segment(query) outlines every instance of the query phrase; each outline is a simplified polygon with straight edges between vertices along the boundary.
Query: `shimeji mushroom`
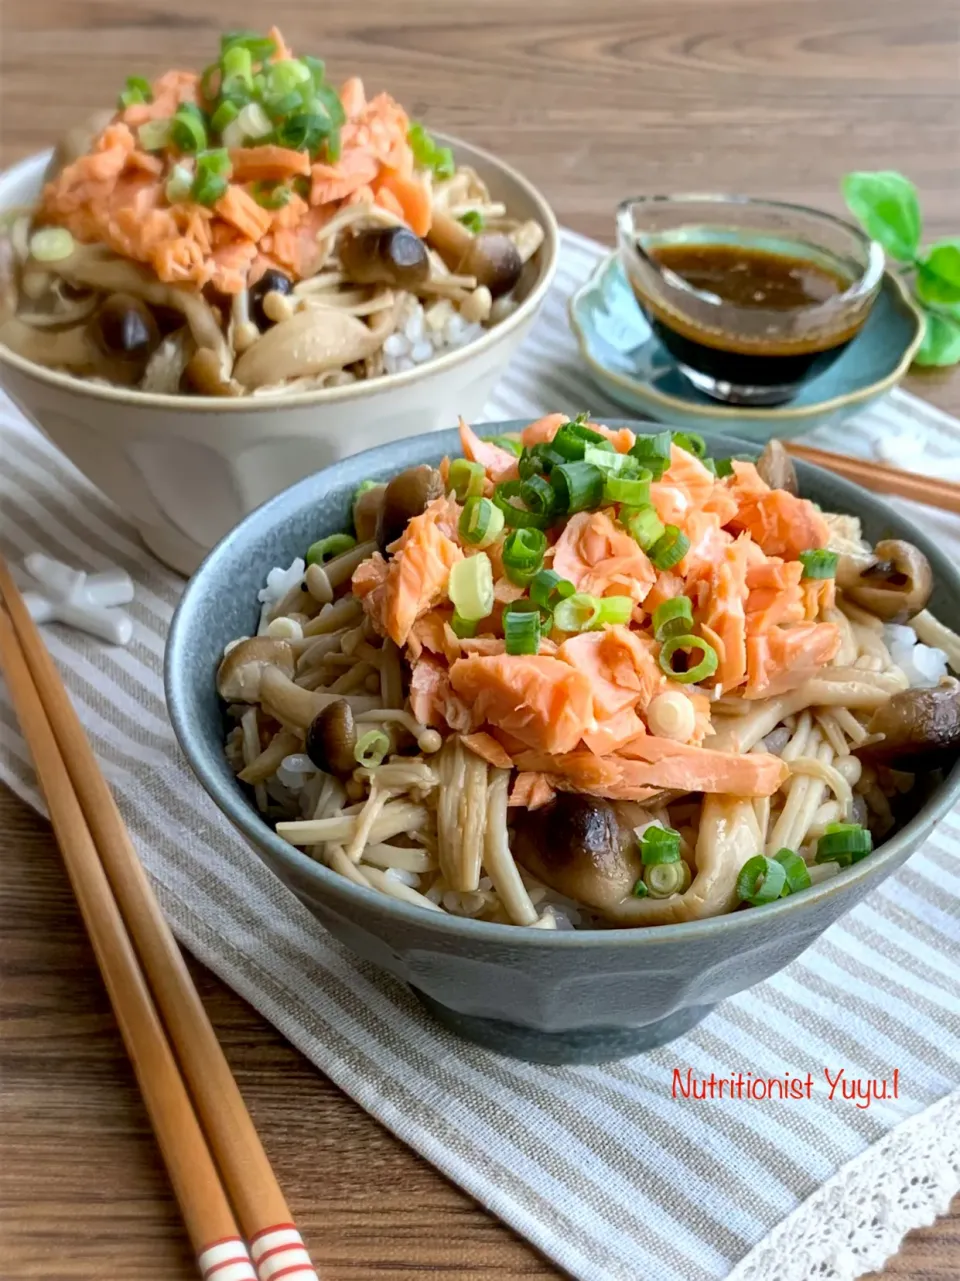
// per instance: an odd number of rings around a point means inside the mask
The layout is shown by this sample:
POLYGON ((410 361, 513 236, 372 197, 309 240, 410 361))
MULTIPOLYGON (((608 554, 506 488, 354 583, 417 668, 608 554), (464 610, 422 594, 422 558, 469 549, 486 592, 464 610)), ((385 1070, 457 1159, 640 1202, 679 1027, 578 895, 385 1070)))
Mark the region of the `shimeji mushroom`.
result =
POLYGON ((258 703, 261 698, 264 671, 270 669, 292 681, 296 668, 296 657, 290 645, 285 642, 264 637, 252 637, 244 640, 230 648, 221 662, 217 676, 217 687, 221 698, 230 703, 258 703))
POLYGON ((427 238, 429 243, 440 255, 446 265, 454 274, 474 277, 478 285, 488 288, 493 298, 503 295, 515 286, 521 274, 523 262, 515 244, 506 234, 498 232, 484 232, 474 235, 459 221, 441 213, 435 213, 427 238))
POLYGON ((960 750, 960 685, 954 678, 946 678, 935 688, 917 688, 900 691, 874 712, 866 728, 871 738, 862 747, 852 749, 862 759, 872 764, 912 771, 950 765, 956 761, 960 750))
POLYGON ((367 357, 380 347, 386 335, 353 316, 332 308, 306 308, 267 330, 258 341, 238 358, 234 370, 235 379, 248 390, 306 376, 313 376, 341 369, 367 357))
POLYGON ((410 520, 422 514, 428 504, 443 494, 444 490, 441 474, 434 468, 425 464, 406 469, 390 480, 382 496, 376 527, 376 543, 382 553, 403 534, 410 520))
POLYGON ((346 231, 338 249, 342 266, 350 282, 366 285, 384 284, 396 288, 415 291, 429 276, 430 267, 428 250, 424 242, 409 229, 401 226, 358 229, 346 231))
POLYGON ((757 461, 757 471, 763 481, 773 489, 782 489, 794 495, 799 494, 799 486, 795 467, 782 442, 776 439, 770 439, 757 461))
POLYGON ((877 543, 869 559, 845 555, 838 561, 836 582, 847 598, 885 621, 903 621, 914 616, 925 608, 933 588, 932 570, 925 555, 913 545, 903 540, 888 539, 877 543))

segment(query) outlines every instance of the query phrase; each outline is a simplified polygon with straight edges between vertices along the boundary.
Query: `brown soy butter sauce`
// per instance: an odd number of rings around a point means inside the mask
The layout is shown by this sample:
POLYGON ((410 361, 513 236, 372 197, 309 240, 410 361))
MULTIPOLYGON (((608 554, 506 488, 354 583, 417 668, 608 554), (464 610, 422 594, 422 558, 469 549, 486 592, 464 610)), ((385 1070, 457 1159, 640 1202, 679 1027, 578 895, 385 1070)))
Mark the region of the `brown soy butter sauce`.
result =
MULTIPOLYGON (((630 272, 631 288, 659 341, 679 363, 720 382, 761 388, 795 387, 812 379, 832 364, 856 336, 866 320, 869 306, 837 314, 828 327, 795 335, 739 332, 700 324, 695 317, 680 314, 661 296, 653 297, 630 272)), ((826 302, 846 292, 854 279, 808 258, 746 245, 680 242, 644 247, 647 257, 697 290, 713 294, 724 302, 749 310, 786 313, 826 302)))

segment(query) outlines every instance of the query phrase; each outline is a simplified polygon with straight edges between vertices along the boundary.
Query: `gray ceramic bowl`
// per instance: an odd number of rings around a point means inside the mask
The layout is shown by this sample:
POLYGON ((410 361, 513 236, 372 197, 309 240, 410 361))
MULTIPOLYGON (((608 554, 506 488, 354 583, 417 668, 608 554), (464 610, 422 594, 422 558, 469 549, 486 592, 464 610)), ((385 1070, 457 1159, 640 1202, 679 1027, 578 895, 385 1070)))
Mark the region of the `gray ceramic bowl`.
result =
MULTIPOLYGON (((212 799, 267 864, 340 941, 405 982, 440 1020, 461 1035, 501 1052, 539 1062, 597 1062, 626 1056, 670 1041, 700 1021, 718 1002, 764 979, 786 965, 907 859, 960 794, 960 766, 906 826, 872 855, 819 887, 771 905, 705 921, 653 928, 551 933, 429 913, 354 885, 282 840, 259 817, 228 768, 223 749, 224 722, 213 679, 225 643, 253 630, 258 614, 256 595, 270 567, 289 564, 313 540, 347 525, 351 496, 361 479, 386 479, 406 466, 460 453, 455 431, 392 443, 349 458, 285 491, 250 515, 211 552, 189 584, 173 622, 166 651, 166 693, 174 729, 193 770, 212 799)), ((960 628, 960 574, 925 536, 868 492, 803 463, 798 468, 804 493, 827 508, 858 514, 871 541, 894 533, 922 547, 933 565, 937 584, 931 606, 948 625, 960 628)), ((711 437, 713 453, 755 452, 755 447, 721 436, 711 437)), ((520 423, 487 424, 488 433, 519 429, 520 423)))

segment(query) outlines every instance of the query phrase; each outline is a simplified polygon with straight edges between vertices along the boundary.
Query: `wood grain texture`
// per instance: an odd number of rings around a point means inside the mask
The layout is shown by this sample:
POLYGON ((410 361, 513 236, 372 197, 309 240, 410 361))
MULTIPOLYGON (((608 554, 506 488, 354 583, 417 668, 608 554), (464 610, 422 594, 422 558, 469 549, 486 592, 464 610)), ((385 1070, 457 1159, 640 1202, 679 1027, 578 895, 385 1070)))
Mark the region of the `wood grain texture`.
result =
MULTIPOLYGON (((655 190, 740 190, 839 208, 838 177, 851 168, 900 168, 919 183, 930 237, 960 231, 960 114, 957 110, 958 18, 955 0, 642 0, 481 0, 464 7, 441 0, 308 5, 276 0, 269 11, 295 45, 323 55, 336 77, 358 70, 373 86, 386 85, 418 117, 505 155, 545 191, 563 223, 609 242, 614 202, 628 193, 655 190)), ((191 1281, 190 1253, 49 829, 11 794, 0 790, 0 1231, 3 1281, 191 1281)), ((325 1281, 398 1281, 427 1274, 470 1281, 555 1277, 554 1269, 358 1109, 236 996, 196 965, 195 976, 272 1160, 325 1281)), ((225 19, 214 0, 125 0, 5 0, 0 17, 0 162, 5 164, 49 144, 61 130, 112 98, 126 75, 207 61, 225 19)), ((954 1281, 960 1269, 960 1204, 952 1216, 912 1235, 882 1275, 886 1281, 954 1281)), ((912 390, 960 414, 960 375, 930 374, 909 379, 912 390)), ((233 0, 228 25, 262 26, 258 5, 233 0)))

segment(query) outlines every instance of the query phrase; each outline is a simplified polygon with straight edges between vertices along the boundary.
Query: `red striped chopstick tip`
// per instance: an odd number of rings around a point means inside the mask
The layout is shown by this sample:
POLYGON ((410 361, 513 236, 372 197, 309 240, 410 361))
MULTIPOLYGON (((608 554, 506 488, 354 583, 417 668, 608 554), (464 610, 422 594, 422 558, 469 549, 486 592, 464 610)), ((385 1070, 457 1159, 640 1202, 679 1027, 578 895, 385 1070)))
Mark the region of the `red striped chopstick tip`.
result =
POLYGON ((246 1244, 238 1237, 222 1239, 206 1247, 198 1256, 198 1265, 204 1281, 259 1281, 246 1244))
POLYGON ((257 1233, 250 1243, 250 1251, 256 1266, 259 1281, 319 1281, 301 1237, 294 1224, 280 1224, 257 1233))

